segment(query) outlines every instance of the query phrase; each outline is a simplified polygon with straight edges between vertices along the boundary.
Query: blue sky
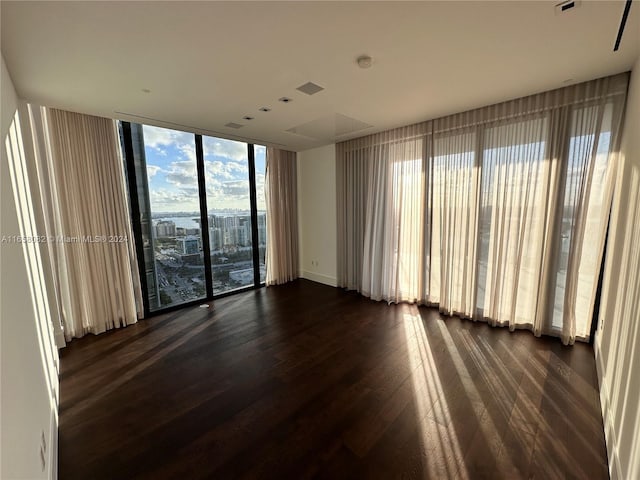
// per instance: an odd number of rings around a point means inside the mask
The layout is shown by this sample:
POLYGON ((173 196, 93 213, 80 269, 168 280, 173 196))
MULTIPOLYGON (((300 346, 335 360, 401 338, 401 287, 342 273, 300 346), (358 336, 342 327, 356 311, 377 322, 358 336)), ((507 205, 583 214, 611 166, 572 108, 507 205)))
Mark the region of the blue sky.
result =
MULTIPOLYGON (((194 134, 145 125, 143 126, 151 208, 152 212, 197 212, 199 208, 194 134)), ((207 206, 209 211, 229 209, 238 209, 249 210, 249 196, 247 150, 246 143, 211 137, 203 136, 203 146, 207 192, 207 206)), ((262 146, 255 146, 256 184, 258 200, 258 210, 264 210, 264 181, 266 148, 262 146)))

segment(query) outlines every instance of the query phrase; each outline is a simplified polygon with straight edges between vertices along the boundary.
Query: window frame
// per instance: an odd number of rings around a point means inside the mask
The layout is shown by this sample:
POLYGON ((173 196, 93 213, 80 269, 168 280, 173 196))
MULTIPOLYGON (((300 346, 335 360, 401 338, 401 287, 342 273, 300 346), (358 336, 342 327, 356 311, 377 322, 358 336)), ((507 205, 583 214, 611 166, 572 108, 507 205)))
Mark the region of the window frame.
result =
MULTIPOLYGON (((140 200, 138 194, 139 182, 143 180, 138 178, 136 171, 140 169, 134 151, 131 124, 144 125, 126 121, 119 121, 119 126, 131 217, 137 257, 137 263, 142 295, 144 318, 149 318, 154 316, 213 301, 220 298, 265 287, 265 282, 260 282, 259 244, 256 179, 254 143, 246 142, 247 148, 247 162, 249 177, 250 213, 251 220, 252 240, 253 284, 216 294, 213 293, 213 279, 209 238, 208 219, 209 215, 206 194, 206 178, 202 135, 186 131, 181 132, 193 134, 196 154, 196 166, 198 189, 200 222, 203 258, 205 273, 205 298, 200 298, 151 310, 149 295, 149 286, 147 281, 142 232, 140 200)), ((149 195, 148 185, 143 185, 147 195, 149 195)), ((151 213, 151 208, 147 204, 145 208, 151 213)), ((146 160, 142 167, 146 169, 146 160)))

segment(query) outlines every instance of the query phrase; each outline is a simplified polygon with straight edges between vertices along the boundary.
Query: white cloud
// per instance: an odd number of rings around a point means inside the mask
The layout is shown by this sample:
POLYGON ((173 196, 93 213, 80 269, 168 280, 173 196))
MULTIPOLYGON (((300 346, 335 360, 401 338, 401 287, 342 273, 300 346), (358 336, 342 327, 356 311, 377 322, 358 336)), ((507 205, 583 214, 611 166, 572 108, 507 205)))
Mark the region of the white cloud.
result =
POLYGON ((223 196, 228 197, 233 197, 237 199, 249 199, 249 187, 247 182, 243 181, 235 181, 231 182, 226 182, 222 184, 221 192, 223 196))
POLYGON ((149 179, 153 178, 156 174, 162 171, 162 168, 158 166, 147 164, 147 175, 149 179))
POLYGON ((246 162, 242 163, 230 161, 228 162, 224 162, 217 160, 213 161, 207 160, 205 163, 205 168, 207 181, 238 180, 242 179, 248 182, 248 168, 246 162))
POLYGON ((167 182, 174 185, 179 188, 184 190, 186 187, 191 191, 195 187, 197 194, 197 177, 196 164, 194 161, 186 160, 182 161, 172 162, 169 166, 165 177, 167 182))
POLYGON ((248 157, 247 145, 246 143, 229 140, 203 136, 203 148, 205 157, 216 156, 238 161, 245 161, 248 157))
POLYGON ((199 202, 198 198, 179 191, 175 192, 164 189, 152 189, 150 192, 150 201, 152 211, 157 212, 186 211, 199 211, 199 202))
POLYGON ((149 148, 152 148, 157 154, 161 156, 166 157, 168 156, 168 154, 166 150, 157 146, 149 146, 149 148))
POLYGON ((163 128, 145 125, 143 125, 144 140, 145 146, 158 149, 163 146, 187 144, 194 144, 194 135, 190 133, 184 132, 163 128))
POLYGON ((178 152, 179 158, 186 160, 196 161, 195 146, 195 139, 194 135, 190 133, 167 129, 163 128, 144 125, 143 127, 145 147, 152 149, 162 156, 168 156, 167 147, 174 147, 178 152))
POLYGON ((178 149, 180 152, 182 157, 190 161, 195 165, 196 159, 195 144, 193 142, 186 144, 179 144, 178 149))

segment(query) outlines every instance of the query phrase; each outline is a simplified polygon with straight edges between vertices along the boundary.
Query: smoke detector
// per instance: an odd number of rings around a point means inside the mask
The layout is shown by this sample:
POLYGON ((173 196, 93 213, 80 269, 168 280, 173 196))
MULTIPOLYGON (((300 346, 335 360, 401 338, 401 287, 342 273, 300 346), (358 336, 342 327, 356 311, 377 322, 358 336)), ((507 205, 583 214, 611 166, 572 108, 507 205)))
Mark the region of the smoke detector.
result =
POLYGON ((372 59, 370 56, 366 55, 362 55, 357 58, 357 63, 360 68, 365 69, 370 68, 372 65, 372 59))

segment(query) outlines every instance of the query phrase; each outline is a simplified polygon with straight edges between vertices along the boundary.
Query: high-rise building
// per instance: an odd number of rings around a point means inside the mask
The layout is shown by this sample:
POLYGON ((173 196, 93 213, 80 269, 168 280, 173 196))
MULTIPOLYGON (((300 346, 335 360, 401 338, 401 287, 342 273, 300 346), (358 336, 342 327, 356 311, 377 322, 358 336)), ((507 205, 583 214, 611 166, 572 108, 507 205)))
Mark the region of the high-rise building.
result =
POLYGON ((178 244, 178 248, 181 254, 186 255, 197 254, 199 251, 199 247, 200 239, 195 236, 187 236, 183 237, 179 237, 177 240, 178 244))
POLYGON ((209 232, 209 246, 211 251, 217 251, 222 249, 224 245, 224 233, 222 228, 218 227, 211 227, 210 225, 209 232))
MULTIPOLYGON (((219 250, 225 247, 246 247, 252 245, 252 236, 251 215, 237 215, 227 214, 221 215, 215 214, 209 216, 209 224, 210 246, 211 250, 219 250)), ((258 232, 259 242, 264 244, 266 240, 266 225, 264 213, 258 215, 258 232)))
POLYGON ((156 223, 155 227, 155 233, 157 238, 176 237, 176 224, 172 221, 165 221, 161 220, 156 223))
POLYGON ((266 245, 266 213, 260 211, 257 216, 258 236, 258 245, 266 245))

